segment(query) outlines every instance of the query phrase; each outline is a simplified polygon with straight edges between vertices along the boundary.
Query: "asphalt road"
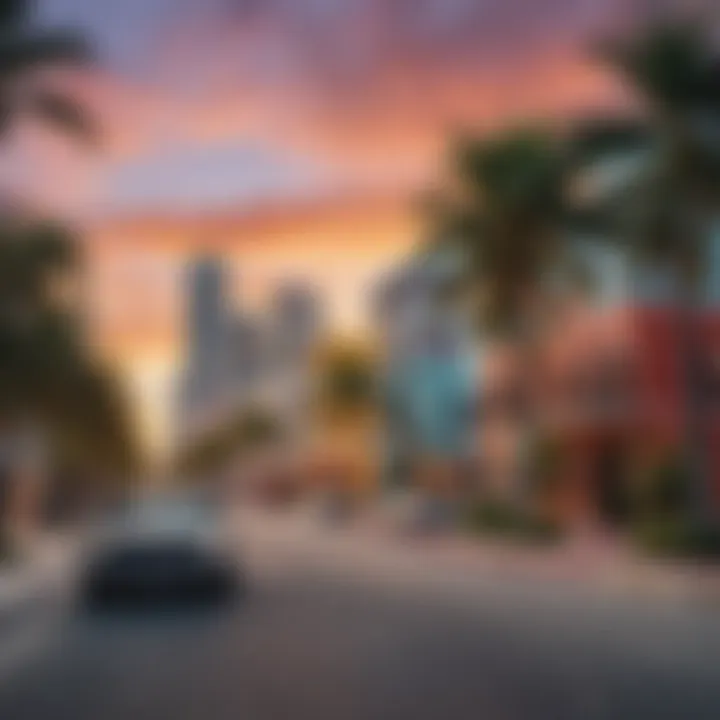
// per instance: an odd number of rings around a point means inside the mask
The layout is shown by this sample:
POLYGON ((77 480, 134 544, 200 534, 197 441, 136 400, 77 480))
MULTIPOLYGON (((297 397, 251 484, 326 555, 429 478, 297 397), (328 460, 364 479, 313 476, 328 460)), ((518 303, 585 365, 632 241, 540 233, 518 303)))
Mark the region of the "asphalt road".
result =
POLYGON ((5 720, 313 720, 447 720, 472 718, 564 720, 667 718, 716 720, 720 715, 720 609, 602 598, 564 589, 450 575, 412 558, 422 547, 399 553, 391 565, 375 548, 365 551, 342 541, 324 561, 311 541, 250 533, 243 541, 243 563, 249 568, 251 591, 246 601, 227 611, 186 612, 91 618, 75 611, 69 591, 48 595, 44 609, 34 611, 44 622, 32 622, 34 642, 3 665, 5 627, 0 638, 0 719, 5 720))

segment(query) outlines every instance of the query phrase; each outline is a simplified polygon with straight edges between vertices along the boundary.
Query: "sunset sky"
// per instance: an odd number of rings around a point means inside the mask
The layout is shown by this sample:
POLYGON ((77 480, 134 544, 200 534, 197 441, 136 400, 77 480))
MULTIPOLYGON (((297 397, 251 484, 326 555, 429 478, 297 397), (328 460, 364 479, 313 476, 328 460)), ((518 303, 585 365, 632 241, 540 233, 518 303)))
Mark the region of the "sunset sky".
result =
POLYGON ((40 0, 40 17, 49 24, 74 26, 84 31, 98 49, 98 67, 69 79, 79 97, 95 110, 105 132, 101 157, 74 157, 67 148, 45 148, 41 157, 59 168, 46 179, 46 197, 84 213, 132 213, 150 208, 210 210, 216 206, 251 207, 260 200, 312 199, 346 193, 392 191, 418 184, 434 166, 450 132, 462 128, 485 129, 512 116, 563 116, 574 110, 606 105, 619 92, 587 59, 587 41, 617 21, 625 0, 230 0, 40 0), (67 183, 67 163, 73 159, 73 183, 67 183))
POLYGON ((127 366, 164 374, 175 356, 180 306, 177 272, 188 255, 212 246, 234 260, 244 301, 258 307, 276 279, 294 275, 314 283, 325 298, 333 324, 344 330, 363 327, 365 291, 385 268, 399 261, 421 234, 409 199, 437 176, 449 137, 460 131, 483 132, 501 123, 531 117, 558 119, 624 102, 624 92, 588 56, 590 41, 642 10, 648 3, 623 0, 121 0, 39 0, 38 22, 81 29, 98 49, 98 64, 81 72, 60 73, 55 82, 68 85, 93 112, 104 133, 100 149, 81 149, 27 125, 7 145, 0 181, 32 195, 36 201, 79 222, 90 250, 92 293, 103 339, 127 366))

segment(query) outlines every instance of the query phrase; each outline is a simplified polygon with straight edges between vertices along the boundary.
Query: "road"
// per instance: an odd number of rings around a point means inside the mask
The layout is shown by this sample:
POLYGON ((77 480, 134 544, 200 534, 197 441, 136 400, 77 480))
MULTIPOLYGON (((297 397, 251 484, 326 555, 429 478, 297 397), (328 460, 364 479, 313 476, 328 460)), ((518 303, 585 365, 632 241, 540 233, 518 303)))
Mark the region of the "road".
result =
POLYGON ((4 720, 386 720, 449 720, 476 717, 491 720, 572 720, 663 718, 715 720, 720 716, 720 609, 599 596, 569 589, 455 574, 435 555, 428 561, 422 547, 395 547, 391 539, 370 547, 343 535, 320 538, 246 525, 239 546, 252 583, 247 601, 230 610, 89 618, 74 610, 70 589, 49 591, 44 604, 22 614, 42 616, 43 623, 29 622, 35 630, 30 649, 2 665, 3 637, 12 633, 0 623, 0 717, 4 720))

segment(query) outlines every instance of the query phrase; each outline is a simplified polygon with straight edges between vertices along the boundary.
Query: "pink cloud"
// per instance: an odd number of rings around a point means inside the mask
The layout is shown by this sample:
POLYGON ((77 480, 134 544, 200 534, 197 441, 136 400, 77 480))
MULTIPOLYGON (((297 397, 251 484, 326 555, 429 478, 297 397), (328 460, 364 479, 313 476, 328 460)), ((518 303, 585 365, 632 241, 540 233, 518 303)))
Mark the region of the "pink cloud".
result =
POLYGON ((192 13, 166 25, 143 55, 146 72, 132 76, 99 69, 63 78, 96 115, 104 131, 105 145, 94 167, 94 190, 119 165, 165 152, 234 142, 271 148, 273 152, 305 156, 331 169, 340 184, 396 188, 417 185, 435 169, 449 134, 460 128, 488 129, 511 118, 549 116, 558 118, 625 101, 621 89, 586 57, 587 40, 614 16, 621 4, 550 0, 540 3, 517 0, 261 0, 198 2, 192 13))

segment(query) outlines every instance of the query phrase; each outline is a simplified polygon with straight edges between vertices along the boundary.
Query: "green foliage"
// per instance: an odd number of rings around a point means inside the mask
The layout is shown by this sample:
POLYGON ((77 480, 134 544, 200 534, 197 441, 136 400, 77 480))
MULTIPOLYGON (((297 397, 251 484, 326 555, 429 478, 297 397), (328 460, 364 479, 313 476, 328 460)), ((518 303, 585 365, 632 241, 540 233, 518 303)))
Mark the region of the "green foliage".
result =
POLYGON ((500 134, 485 141, 472 140, 461 142, 456 150, 456 165, 459 177, 468 191, 473 192, 482 200, 488 219, 507 221, 516 218, 516 222, 554 221, 557 214, 562 212, 565 197, 564 176, 565 167, 559 160, 559 145, 553 134, 541 128, 521 127, 500 134))
POLYGON ((5 30, 16 28, 29 19, 31 4, 28 0, 0 0, 0 29, 5 30))
POLYGON ((529 512, 520 509, 507 502, 484 500, 471 507, 466 518, 467 527, 473 532, 483 535, 493 536, 521 542, 544 544, 558 542, 562 537, 562 530, 559 525, 529 512))
POLYGON ((637 482, 635 502, 637 513, 642 519, 678 520, 685 515, 690 504, 692 488, 692 479, 686 464, 680 454, 674 453, 667 455, 646 469, 637 482))
POLYGON ((530 450, 529 465, 528 469, 531 495, 533 499, 542 500, 552 497, 559 488, 562 480, 560 473, 562 465, 562 450, 558 443, 547 437, 540 437, 535 440, 530 450))
POLYGON ((221 471, 231 462, 246 453, 257 449, 273 442, 282 436, 282 429, 277 419, 263 410, 257 408, 244 411, 227 423, 215 428, 181 451, 176 461, 177 468, 182 473, 190 475, 211 475, 221 471))
MULTIPOLYGON (((112 378, 90 356, 83 338, 77 308, 61 301, 62 283, 70 281, 79 263, 76 243, 62 226, 6 216, 0 217, 0 420, 9 426, 29 421, 50 436, 58 454, 72 456, 74 464, 108 472, 129 472, 139 461, 139 450, 121 392, 112 378)), ((24 116, 33 116, 72 135, 88 140, 94 133, 86 113, 74 99, 52 87, 37 73, 59 64, 88 62, 91 54, 84 39, 71 32, 32 27, 34 5, 28 0, 0 0, 0 137, 9 131, 15 122, 24 116)))
POLYGON ((6 526, 2 523, 0 523, 0 566, 1 566, 7 563, 11 563, 18 559, 19 554, 17 544, 6 526))
POLYGON ((376 383, 375 369, 371 358, 361 349, 349 346, 339 346, 331 349, 323 358, 320 370, 320 405, 325 412, 335 418, 353 416, 367 409, 375 399, 376 383))
POLYGON ((431 221, 434 226, 432 235, 452 244, 460 243, 468 258, 466 281, 471 298, 475 301, 482 326, 495 332, 527 325, 528 316, 537 310, 536 294, 549 270, 560 261, 566 240, 565 231, 570 205, 572 177, 560 139, 545 127, 520 127, 481 139, 463 139, 453 150, 450 167, 455 188, 435 204, 431 221))
MULTIPOLYGON (((643 103, 641 121, 647 141, 635 172, 612 189, 607 203, 612 230, 624 240, 640 269, 651 265, 672 272, 680 290, 679 306, 683 309, 682 341, 679 345, 684 373, 684 394, 688 402, 684 443, 687 454, 693 458, 695 477, 682 479, 676 470, 663 470, 652 484, 655 488, 646 523, 673 523, 680 513, 674 509, 688 492, 682 487, 694 482, 692 512, 698 519, 707 513, 703 506, 709 499, 706 441, 694 430, 704 422, 700 406, 704 400, 698 368, 703 366, 703 351, 692 328, 692 318, 699 306, 702 285, 707 278, 707 261, 720 199, 720 142, 717 131, 720 126, 720 58, 712 19, 669 12, 657 16, 646 28, 606 47, 603 54, 611 68, 620 74, 643 103)), ((607 142, 606 158, 622 159, 626 151, 622 144, 613 150, 607 142)))
POLYGON ((699 522, 688 513, 693 493, 692 483, 693 479, 681 454, 670 453, 647 469, 636 486, 636 519, 633 538, 641 549, 653 555, 689 559, 720 559, 720 525, 699 522))
POLYGON ((23 221, 10 217, 0 217, 0 312, 4 323, 30 321, 49 307, 57 308, 58 298, 52 294, 59 281, 71 279, 79 267, 81 259, 75 239, 64 227, 48 222, 23 221))
POLYGON ((50 87, 47 82, 38 82, 37 72, 56 65, 83 64, 91 59, 91 51, 84 38, 72 32, 35 27, 30 22, 32 14, 32 3, 27 0, 0 0, 0 135, 7 132, 15 121, 26 115, 33 116, 50 125, 80 139, 92 139, 95 135, 95 128, 82 107, 71 97, 50 87), (33 74, 32 82, 27 82, 28 77, 33 74))
POLYGON ((126 479, 137 472, 142 465, 143 457, 127 394, 116 377, 97 363, 88 359, 76 368, 76 373, 68 392, 60 398, 63 404, 58 410, 54 425, 55 444, 59 458, 73 464, 100 472, 105 471, 126 479))
MULTIPOLYGON (((432 237, 463 245, 469 259, 465 278, 471 300, 478 306, 482 328, 527 339, 528 332, 544 326, 540 314, 549 306, 546 279, 562 268, 578 231, 623 248, 637 268, 659 267, 672 272, 684 294, 681 300, 689 318, 700 298, 701 283, 706 277, 708 252, 720 200, 720 58, 712 18, 694 17, 682 11, 663 10, 644 27, 602 45, 599 57, 641 101, 631 113, 594 117, 563 137, 542 128, 521 128, 459 143, 452 156, 450 189, 432 203, 432 237)), ((657 479, 646 503, 649 515, 672 516, 685 491, 676 472, 667 470, 657 479)), ((698 410, 697 372, 685 376, 690 418, 685 444, 701 466, 704 454, 701 439, 690 436, 698 410)), ((682 343, 685 366, 697 369, 702 363, 697 342, 682 343)), ((691 481, 705 483, 701 476, 691 481)))
POLYGON ((58 456, 71 456, 74 465, 93 472, 128 473, 138 468, 140 453, 125 395, 116 378, 93 357, 85 338, 79 312, 72 299, 57 291, 75 285, 81 260, 75 238, 58 225, 40 222, 18 221, 8 217, 0 219, 0 420, 9 427, 28 422, 41 429, 49 438, 58 456))
POLYGON ((235 449, 234 445, 230 445, 225 435, 219 433, 207 435, 189 447, 184 450, 177 464, 180 472, 191 475, 216 473, 228 462, 232 453, 235 449))
POLYGON ((713 35, 712 23, 696 17, 684 17, 671 13, 660 15, 641 31, 605 44, 600 56, 645 103, 643 116, 598 118, 588 124, 579 135, 579 147, 592 161, 622 159, 639 149, 637 170, 606 195, 604 202, 608 228, 628 240, 643 262, 662 260, 683 272, 701 270, 709 230, 701 221, 704 210, 715 206, 720 198, 720 144, 715 130, 720 122, 720 86, 717 69, 720 58, 713 35))
POLYGON ((623 239, 644 262, 661 257, 684 272, 701 267, 706 233, 698 231, 699 207, 716 206, 720 198, 720 143, 715 129, 720 122, 720 85, 717 72, 719 54, 711 34, 711 22, 673 15, 656 19, 643 30, 603 44, 600 56, 645 102, 645 114, 593 117, 563 137, 542 126, 514 128, 482 138, 466 138, 454 146, 450 164, 451 188, 427 204, 432 226, 431 237, 463 245, 469 259, 465 281, 478 308, 483 329, 520 332, 537 313, 537 297, 546 292, 545 279, 562 268, 577 232, 590 232, 615 243, 623 239), (631 159, 637 166, 630 172, 616 172, 617 182, 590 199, 579 197, 598 165, 631 159))
POLYGON ((646 552, 653 555, 682 559, 709 560, 720 560, 720 525, 709 525, 703 526, 687 520, 673 519, 654 519, 643 522, 636 528, 635 535, 636 542, 646 552))
POLYGON ((281 429, 276 418, 268 413, 256 408, 245 412, 231 424, 229 434, 244 447, 255 447, 277 439, 281 433, 281 429))
POLYGON ((651 22, 643 32, 630 37, 603 43, 599 53, 602 59, 617 70, 656 111, 673 113, 691 106, 705 104, 710 100, 717 102, 718 87, 712 37, 712 23, 701 17, 681 17, 677 12, 659 16, 651 22))

